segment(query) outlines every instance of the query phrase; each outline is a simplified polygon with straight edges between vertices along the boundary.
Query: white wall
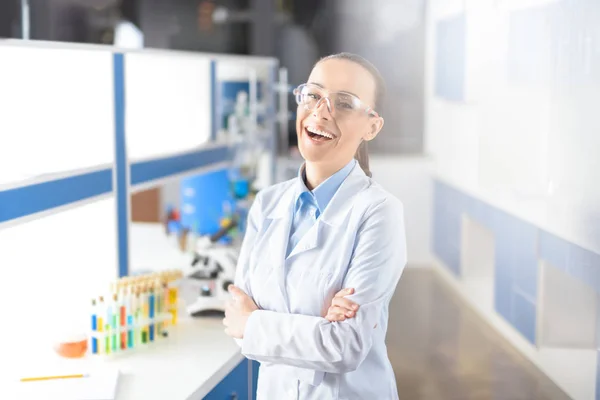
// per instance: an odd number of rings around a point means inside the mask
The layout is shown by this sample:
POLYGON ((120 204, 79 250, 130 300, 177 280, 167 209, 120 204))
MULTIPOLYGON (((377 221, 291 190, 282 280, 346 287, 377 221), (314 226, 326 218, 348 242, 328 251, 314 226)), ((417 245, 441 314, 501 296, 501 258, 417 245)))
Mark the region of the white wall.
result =
POLYGON ((425 157, 406 157, 375 155, 370 157, 370 165, 374 179, 393 195, 399 198, 403 202, 407 242, 408 266, 430 266, 432 259, 430 250, 431 234, 432 187, 430 178, 432 161, 425 157))
POLYGON ((201 55, 185 54, 130 53, 126 55, 125 70, 126 94, 126 124, 128 157, 133 160, 166 155, 191 150, 210 140, 211 128, 211 94, 210 57, 201 55))
POLYGON ((64 49, 6 46, 0 45, 0 63, 2 70, 0 77, 0 109, 2 113, 0 120, 0 185, 41 175, 94 167, 112 163, 114 156, 114 116, 112 70, 112 56, 109 51, 64 49))
POLYGON ((600 145, 600 121, 595 107, 600 101, 600 79, 593 71, 598 69, 597 43, 600 31, 590 18, 600 15, 600 3, 589 0, 573 3, 580 8, 574 11, 565 1, 539 0, 526 2, 478 0, 463 2, 431 2, 427 13, 426 88, 426 150, 435 160, 435 174, 474 195, 483 198, 556 235, 594 251, 600 251, 600 186, 589 182, 600 182, 600 162, 597 156, 600 145), (465 12, 466 18, 465 99, 458 102, 445 101, 435 93, 436 26, 442 19, 465 12), (528 27, 527 16, 522 17, 525 27, 520 30, 514 28, 519 21, 513 13, 517 12, 539 12, 543 17, 532 16, 528 27), (538 57, 529 62, 522 53, 535 53, 538 57), (555 5, 556 11, 543 11, 547 5, 555 5))

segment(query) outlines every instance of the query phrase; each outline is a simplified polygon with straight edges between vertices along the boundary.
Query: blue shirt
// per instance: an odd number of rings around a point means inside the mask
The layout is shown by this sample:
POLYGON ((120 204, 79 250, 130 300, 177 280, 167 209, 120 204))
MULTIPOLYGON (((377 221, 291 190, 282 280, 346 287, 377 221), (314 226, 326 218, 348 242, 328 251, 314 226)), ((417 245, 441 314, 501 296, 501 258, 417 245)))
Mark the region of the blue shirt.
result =
POLYGON ((305 183, 305 173, 304 166, 301 167, 298 176, 298 196, 296 200, 292 221, 286 255, 287 258, 307 231, 310 229, 324 211, 342 183, 358 162, 354 159, 345 166, 331 176, 312 191, 308 189, 305 183))

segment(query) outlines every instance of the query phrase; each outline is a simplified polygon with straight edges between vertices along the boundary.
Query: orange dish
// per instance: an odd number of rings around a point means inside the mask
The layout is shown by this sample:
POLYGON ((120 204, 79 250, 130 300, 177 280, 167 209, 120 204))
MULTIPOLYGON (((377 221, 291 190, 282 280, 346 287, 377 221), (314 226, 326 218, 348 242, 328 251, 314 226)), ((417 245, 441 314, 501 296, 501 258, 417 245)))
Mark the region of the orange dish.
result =
POLYGON ((70 340, 60 342, 55 345, 55 350, 60 356, 68 358, 78 358, 82 357, 86 354, 88 347, 88 340, 84 334, 79 337, 75 337, 70 340))

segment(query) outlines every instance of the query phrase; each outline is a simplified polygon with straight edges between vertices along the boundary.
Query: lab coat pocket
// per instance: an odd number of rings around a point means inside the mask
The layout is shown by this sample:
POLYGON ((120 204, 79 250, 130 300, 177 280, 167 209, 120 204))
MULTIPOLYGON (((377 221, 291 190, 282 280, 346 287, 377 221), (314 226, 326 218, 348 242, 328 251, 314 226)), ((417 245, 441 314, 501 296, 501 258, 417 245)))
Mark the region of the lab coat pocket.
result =
POLYGON ((309 315, 324 316, 329 304, 325 304, 329 283, 333 275, 331 271, 317 271, 308 269, 304 272, 301 277, 298 285, 299 293, 303 293, 302 311, 309 315))

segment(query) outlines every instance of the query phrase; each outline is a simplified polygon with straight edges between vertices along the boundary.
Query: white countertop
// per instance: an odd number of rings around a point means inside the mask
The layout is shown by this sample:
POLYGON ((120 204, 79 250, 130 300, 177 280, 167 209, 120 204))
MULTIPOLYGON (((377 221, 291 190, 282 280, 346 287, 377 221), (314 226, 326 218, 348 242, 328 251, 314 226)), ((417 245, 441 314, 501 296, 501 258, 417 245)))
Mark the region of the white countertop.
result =
MULTIPOLYGON (((35 359, 35 370, 53 371, 53 373, 83 373, 106 367, 119 369, 120 374, 116 400, 172 400, 201 399, 213 389, 244 358, 234 340, 225 334, 221 317, 202 317, 193 319, 184 315, 176 326, 169 329, 169 337, 141 347, 106 357, 102 356, 88 355, 80 359, 64 359, 53 353, 41 355, 35 359)), ((27 369, 31 370, 32 361, 27 364, 27 369)))

